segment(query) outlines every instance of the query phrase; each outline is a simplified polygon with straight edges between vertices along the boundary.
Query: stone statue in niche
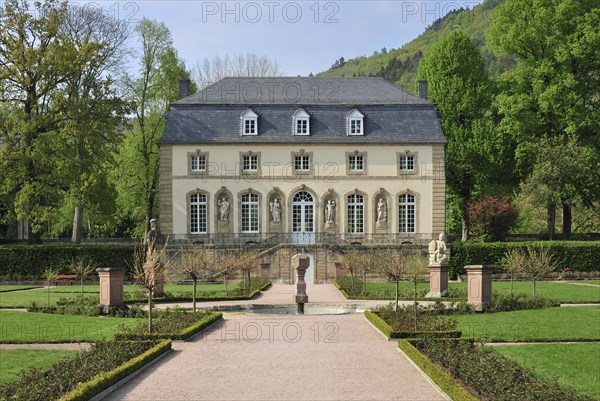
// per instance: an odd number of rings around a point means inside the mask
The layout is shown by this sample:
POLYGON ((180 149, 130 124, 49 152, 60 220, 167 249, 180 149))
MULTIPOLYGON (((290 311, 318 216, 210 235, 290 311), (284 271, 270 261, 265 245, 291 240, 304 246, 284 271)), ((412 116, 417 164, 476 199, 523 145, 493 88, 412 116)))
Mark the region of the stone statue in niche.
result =
POLYGON ((228 217, 230 208, 230 204, 227 198, 223 197, 218 201, 219 211, 219 216, 220 216, 219 220, 224 223, 228 223, 228 217))
POLYGON ((326 205, 325 208, 325 220, 326 224, 334 224, 335 219, 335 215, 336 203, 334 200, 328 200, 326 205))
POLYGON ((377 205, 377 223, 380 225, 385 225, 383 224, 387 222, 387 206, 385 200, 382 198, 380 198, 377 205))
POLYGON ((447 240, 445 233, 440 233, 438 239, 439 240, 432 240, 429 244, 429 265, 447 265, 449 262, 449 252, 447 240))
POLYGON ((278 199, 276 198, 271 202, 270 203, 270 211, 273 223, 274 222, 280 222, 281 220, 281 206, 278 199))

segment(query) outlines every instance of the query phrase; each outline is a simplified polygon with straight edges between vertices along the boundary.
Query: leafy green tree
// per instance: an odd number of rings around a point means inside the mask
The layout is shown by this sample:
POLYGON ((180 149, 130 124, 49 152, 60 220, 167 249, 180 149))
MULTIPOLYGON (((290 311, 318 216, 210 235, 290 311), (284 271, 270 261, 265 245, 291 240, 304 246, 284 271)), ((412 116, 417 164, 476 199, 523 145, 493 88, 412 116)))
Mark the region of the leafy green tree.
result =
POLYGON ((9 199, 17 219, 26 221, 30 226, 29 242, 40 242, 43 228, 58 201, 66 172, 60 161, 60 154, 56 152, 59 127, 64 118, 57 99, 65 82, 72 61, 60 40, 59 30, 66 17, 67 9, 66 4, 51 0, 35 4, 35 15, 29 11, 29 3, 22 0, 8 0, 0 4, 0 103, 0 135, 4 144, 0 149, 0 163, 2 174, 0 193, 9 199))
POLYGON ((441 125, 448 142, 446 153, 446 176, 449 193, 458 197, 462 224, 462 239, 467 240, 469 226, 468 205, 478 187, 483 182, 487 182, 486 175, 495 164, 493 154, 503 153, 502 147, 504 142, 496 139, 492 122, 485 116, 491 105, 492 86, 486 72, 483 59, 479 51, 473 44, 467 34, 461 31, 453 31, 446 39, 433 46, 420 63, 417 78, 428 82, 428 92, 430 100, 436 103, 436 107, 441 116, 441 125))
MULTIPOLYGON (((515 68, 503 74, 500 80, 500 92, 496 100, 501 119, 500 128, 503 132, 511 134, 516 140, 515 169, 523 180, 535 167, 539 140, 546 137, 573 137, 579 145, 592 146, 596 152, 600 152, 600 139, 597 122, 600 117, 600 51, 600 35, 597 30, 600 23, 600 9, 596 1, 578 0, 551 0, 545 1, 523 0, 507 0, 495 10, 494 19, 487 33, 488 42, 496 54, 515 57, 517 64, 515 68)), ((563 233, 568 236, 571 230, 571 203, 563 203, 563 233)), ((580 195, 585 197, 585 203, 590 204, 598 199, 595 192, 579 184, 580 195)))
MULTIPOLYGON (((112 173, 119 193, 118 201, 122 214, 136 221, 145 221, 136 228, 139 237, 149 229, 151 218, 157 214, 159 173, 159 149, 157 143, 164 130, 165 116, 171 103, 177 100, 179 95, 179 80, 190 80, 190 74, 175 50, 169 29, 162 23, 144 18, 136 26, 135 31, 141 51, 138 60, 138 72, 135 77, 128 75, 123 79, 128 99, 136 105, 131 129, 127 132, 126 137, 117 157, 118 169, 112 173)), ((191 92, 195 92, 195 87, 191 85, 191 92)))

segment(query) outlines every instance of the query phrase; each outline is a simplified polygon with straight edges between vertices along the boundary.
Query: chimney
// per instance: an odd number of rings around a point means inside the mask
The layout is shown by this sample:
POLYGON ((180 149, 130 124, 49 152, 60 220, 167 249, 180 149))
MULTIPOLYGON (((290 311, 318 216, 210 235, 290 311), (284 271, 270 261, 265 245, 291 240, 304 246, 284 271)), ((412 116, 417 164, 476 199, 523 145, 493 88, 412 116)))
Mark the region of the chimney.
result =
POLYGON ((179 83, 179 99, 182 99, 189 96, 189 87, 190 81, 188 80, 180 80, 179 83))
POLYGON ((428 82, 425 80, 419 80, 418 83, 418 96, 423 99, 428 100, 428 82))

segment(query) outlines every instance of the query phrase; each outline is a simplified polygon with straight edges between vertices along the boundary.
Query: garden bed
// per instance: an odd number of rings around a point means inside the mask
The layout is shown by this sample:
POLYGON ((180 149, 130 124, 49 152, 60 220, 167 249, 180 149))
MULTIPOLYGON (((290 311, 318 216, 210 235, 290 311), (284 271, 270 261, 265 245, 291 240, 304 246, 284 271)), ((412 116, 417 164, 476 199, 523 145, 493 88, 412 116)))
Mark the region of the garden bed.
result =
POLYGON ((415 329, 413 310, 409 309, 400 308, 395 313, 390 307, 386 307, 374 312, 368 311, 365 312, 365 318, 370 322, 389 339, 396 338, 416 338, 428 336, 444 337, 449 338, 456 338, 460 337, 462 333, 454 329, 456 324, 438 317, 430 315, 419 314, 417 318, 417 326, 415 329))
POLYGON ((140 342, 101 342, 94 344, 90 350, 78 352, 76 356, 56 363, 47 371, 35 368, 21 374, 19 379, 4 386, 0 387, 0 398, 8 400, 31 401, 59 400, 64 401, 81 401, 88 400, 139 369, 145 365, 171 349, 171 343, 168 339, 158 343, 150 341, 140 342))
POLYGON ((153 333, 148 333, 147 323, 140 323, 138 326, 125 328, 115 335, 115 340, 121 341, 158 340, 160 339, 185 340, 210 326, 222 318, 222 313, 218 312, 189 312, 178 310, 173 311, 161 311, 161 313, 153 326, 153 333))
POLYGON ((554 384, 540 380, 527 370, 523 369, 516 363, 487 348, 483 348, 469 341, 447 339, 423 338, 423 339, 399 340, 399 348, 404 352, 422 369, 445 391, 456 401, 490 400, 499 401, 592 401, 593 398, 580 394, 569 388, 562 388, 554 384))

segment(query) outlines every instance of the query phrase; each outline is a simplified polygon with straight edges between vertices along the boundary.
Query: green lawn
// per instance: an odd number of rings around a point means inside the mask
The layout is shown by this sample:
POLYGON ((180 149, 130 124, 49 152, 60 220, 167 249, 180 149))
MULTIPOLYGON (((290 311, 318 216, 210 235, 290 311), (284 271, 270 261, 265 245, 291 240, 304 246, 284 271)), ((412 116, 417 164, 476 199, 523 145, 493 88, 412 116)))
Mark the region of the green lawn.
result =
MULTIPOLYGON (((0 308, 27 308, 33 301, 41 305, 47 305, 48 299, 48 290, 44 288, 40 288, 27 291, 19 292, 0 292, 0 308)), ((50 304, 55 305, 57 300, 61 298, 72 298, 80 295, 81 287, 78 285, 62 285, 57 287, 51 287, 50 292, 50 304)), ((165 291, 176 295, 186 293, 191 294, 193 285, 187 285, 166 284, 165 291)), ((226 287, 222 284, 203 284, 198 286, 198 292, 224 292, 226 287)), ((143 292, 142 287, 133 285, 124 285, 124 292, 132 296, 138 295, 143 296, 143 292)), ((99 294, 99 285, 89 284, 84 285, 84 293, 89 296, 99 294)), ((228 284, 228 290, 239 288, 238 284, 228 284)))
POLYGON ((40 286, 28 285, 0 285, 0 292, 7 292, 21 290, 37 288, 40 288, 40 286))
POLYGON ((567 282, 572 283, 591 284, 600 285, 600 280, 594 279, 588 279, 584 280, 570 280, 567 282))
POLYGON ((579 393, 591 396, 600 399, 600 343, 581 343, 579 344, 539 344, 491 347, 496 351, 513 360, 523 367, 532 371, 540 378, 552 383, 556 379, 561 387, 572 387, 579 393))
POLYGON ((0 342, 9 343, 33 343, 56 342, 93 342, 103 338, 112 340, 120 325, 132 327, 139 323, 142 319, 62 315, 8 311, 0 311, 0 342))
POLYGON ((489 341, 547 341, 585 339, 600 339, 600 307, 595 306, 591 307, 560 307, 534 310, 464 315, 456 315, 451 317, 459 322, 457 329, 463 332, 463 337, 485 338, 489 341))
POLYGON ((64 358, 71 357, 75 355, 77 351, 63 350, 31 350, 19 349, 17 350, 0 350, 0 385, 8 383, 17 379, 22 371, 31 367, 40 368, 46 370, 50 368, 54 363, 64 358))
MULTIPOLYGON (((600 287, 584 286, 565 283, 549 282, 545 281, 536 283, 536 295, 542 297, 554 299, 561 302, 580 303, 600 303, 600 287)), ((380 282, 371 283, 367 283, 367 290, 375 292, 392 294, 388 299, 392 300, 395 288, 395 283, 380 282)), ((528 294, 532 293, 532 282, 513 282, 513 292, 519 292, 528 294)), ((510 291, 510 282, 500 281, 495 281, 492 286, 493 291, 507 293, 510 291)), ((450 288, 467 290, 467 283, 463 282, 452 282, 448 284, 450 288)), ((401 292, 412 291, 412 283, 403 282, 400 285, 401 292)), ((429 289, 429 283, 418 283, 417 289, 429 289)), ((593 280, 588 280, 587 283, 592 283, 593 280)))

